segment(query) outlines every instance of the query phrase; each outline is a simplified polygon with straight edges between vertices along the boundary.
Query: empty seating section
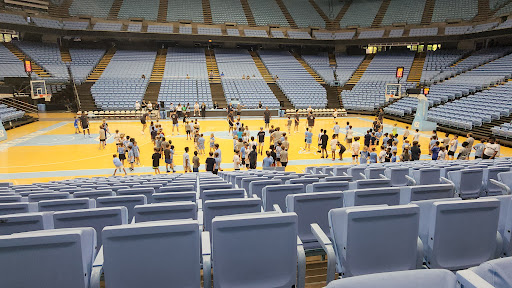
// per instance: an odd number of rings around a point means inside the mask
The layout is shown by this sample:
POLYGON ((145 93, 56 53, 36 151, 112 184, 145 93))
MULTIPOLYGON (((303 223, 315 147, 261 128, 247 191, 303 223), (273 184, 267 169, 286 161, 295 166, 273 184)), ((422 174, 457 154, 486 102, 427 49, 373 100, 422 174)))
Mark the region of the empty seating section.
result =
MULTIPOLYGON (((501 136, 507 138, 512 138, 512 124, 510 123, 505 123, 501 125, 491 128, 492 133, 497 136, 501 136)), ((509 102, 506 102, 505 105, 499 107, 507 108, 505 107, 509 106, 509 102)), ((499 98, 494 101, 501 101, 501 98, 499 98)), ((506 97, 503 101, 508 101, 506 97)), ((508 85, 506 86, 511 86, 509 85, 508 85)), ((509 87, 508 87, 506 88, 511 88, 509 87)), ((508 93, 507 96, 509 95, 508 93)))
POLYGON ((192 26, 188 25, 180 25, 179 28, 179 33, 182 34, 192 34, 192 26))
POLYGON ((93 30, 102 31, 113 31, 111 32, 121 31, 122 25, 122 23, 112 22, 98 22, 94 25, 93 30))
POLYGON ((97 105, 104 110, 129 110, 134 109, 136 101, 141 101, 144 96, 152 70, 156 56, 156 52, 152 51, 118 50, 112 58, 109 64, 98 81, 91 87, 91 92, 97 105), (145 75, 145 79, 143 79, 142 75, 145 75))
POLYGON ((409 33, 409 36, 434 36, 438 34, 438 29, 437 27, 433 27, 431 28, 419 28, 411 29, 409 33))
POLYGON ((284 16, 276 1, 274 0, 248 0, 249 5, 253 14, 257 26, 266 26, 271 24, 276 25, 284 26, 285 27, 289 26, 288 22, 284 16))
POLYGON ((62 24, 60 21, 52 19, 40 18, 33 17, 32 20, 35 25, 41 27, 57 29, 62 29, 62 24))
POLYGON ((334 33, 334 39, 337 40, 349 40, 353 38, 356 32, 355 31, 351 31, 349 32, 338 32, 334 33))
POLYGON ((353 1, 344 16, 340 22, 340 27, 354 26, 365 27, 369 27, 373 22, 379 10, 382 0, 361 0, 361 1, 353 1))
POLYGON ((420 24, 426 1, 426 0, 411 1, 405 0, 391 0, 385 15, 382 21, 382 25, 390 25, 395 23, 420 24))
POLYGON ((508 14, 511 12, 512 12, 512 3, 508 3, 508 4, 504 6, 504 7, 497 11, 495 15, 498 16, 508 14))
POLYGON ((159 0, 147 0, 143 1, 133 0, 123 0, 121 7, 119 11, 118 18, 122 19, 137 18, 144 18, 145 20, 149 20, 156 21, 158 14, 159 0))
POLYGON ((294 20, 298 27, 304 28, 309 27, 320 27, 325 28, 325 22, 319 14, 315 10, 311 4, 308 0, 282 0, 290 14, 294 20))
POLYGON ((470 20, 476 16, 478 12, 478 1, 470 0, 461 0, 457 1, 445 0, 436 0, 432 17, 432 22, 443 22, 447 20, 460 19, 466 20, 470 20))
POLYGON ((267 38, 268 36, 268 32, 267 34, 266 30, 259 30, 245 29, 244 32, 245 36, 250 37, 263 37, 267 38))
POLYGON ((512 19, 506 19, 508 20, 500 24, 495 28, 494 29, 496 30, 512 28, 512 19))
POLYGON ((230 28, 226 29, 228 35, 231 36, 240 36, 240 33, 238 29, 228 29, 230 28))
POLYGON ((335 19, 335 18, 339 13, 345 4, 347 2, 343 1, 339 1, 319 0, 315 0, 316 3, 326 15, 329 19, 335 19))
POLYGON ((14 14, 4 13, 0 13, 0 23, 4 23, 17 24, 26 25, 27 23, 26 19, 23 16, 14 14))
POLYGON ((241 2, 238 0, 210 0, 212 18, 213 24, 222 24, 228 22, 234 22, 243 25, 248 25, 247 21, 241 2))
POLYGON ((207 35, 213 35, 220 36, 222 35, 222 31, 221 28, 217 28, 203 27, 198 27, 198 34, 207 35))
POLYGON ((57 44, 49 43, 40 43, 24 41, 17 41, 13 42, 22 52, 28 56, 34 61, 41 66, 51 74, 51 77, 45 81, 62 82, 67 81, 69 77, 66 65, 61 58, 61 54, 59 48, 57 44))
POLYGON ((0 80, 2 80, 6 77, 28 77, 25 71, 24 66, 22 61, 21 61, 4 46, 0 44, 0 59, 2 59, 0 63, 0 80))
POLYGON ((323 32, 313 31, 313 35, 316 39, 321 40, 330 40, 334 39, 333 37, 333 33, 331 32, 323 32))
POLYGON ((127 31, 130 32, 140 32, 142 29, 142 23, 129 23, 127 27, 127 31))
MULTIPOLYGON (((396 83, 395 73, 397 67, 404 66, 404 74, 403 78, 407 79, 415 54, 411 51, 400 51, 396 52, 390 51, 378 53, 373 59, 358 83, 354 86, 352 90, 344 90, 341 94, 342 100, 346 109, 351 110, 359 110, 372 111, 386 103, 385 95, 386 84, 391 83, 396 83)), ((413 83, 402 82, 402 95, 406 89, 415 86, 413 83)))
POLYGON ((497 9, 500 6, 506 3, 507 2, 509 1, 505 0, 490 0, 489 3, 490 9, 493 10, 497 9))
POLYGON ((469 31, 466 33, 475 33, 484 32, 492 29, 496 27, 500 23, 496 22, 490 22, 492 23, 488 23, 476 25, 469 31))
POLYGON ((69 14, 73 16, 88 15, 99 18, 107 18, 110 10, 115 0, 88 0, 80 1, 76 0, 78 1, 73 1, 69 9, 69 14))
POLYGON ((190 20, 194 22, 200 23, 204 21, 203 16, 202 4, 201 0, 190 0, 186 1, 176 0, 169 0, 168 2, 167 17, 167 21, 176 22, 182 20, 190 20))
POLYGON ((426 84, 431 84, 440 80, 445 80, 443 79, 435 78, 440 73, 461 59, 468 52, 463 50, 438 50, 436 51, 427 51, 423 68, 422 75, 420 82, 426 84))
POLYGON ((25 114, 25 112, 11 107, 9 107, 4 104, 0 104, 0 120, 3 122, 13 121, 22 118, 25 114))
MULTIPOLYGON (((338 53, 334 56, 336 57, 337 67, 335 68, 338 80, 342 86, 347 82, 355 71, 359 66, 364 59, 364 55, 347 55, 338 53)), ((321 76, 323 80, 332 85, 334 81, 334 69, 330 67, 329 60, 327 53, 322 53, 317 55, 303 55, 302 57, 315 72, 321 76)))
POLYGON ((416 111, 418 103, 418 99, 414 97, 404 97, 406 98, 399 99, 399 100, 384 108, 384 112, 387 114, 399 116, 409 115, 416 111))
POLYGON ((67 30, 85 30, 88 28, 89 24, 89 22, 79 21, 70 21, 64 20, 63 23, 63 28, 67 30))
POLYGON ((167 52, 166 63, 164 74, 159 94, 159 101, 164 101, 167 105, 180 103, 182 104, 191 103, 192 106, 196 101, 200 103, 204 102, 208 107, 212 107, 213 103, 211 97, 211 92, 208 80, 208 74, 206 64, 206 59, 204 49, 198 48, 169 48, 167 52))
POLYGON ((288 30, 288 37, 292 39, 311 39, 311 35, 308 32, 304 31, 300 31, 288 30))
POLYGON ((389 37, 402 37, 403 33, 404 33, 404 29, 393 29, 395 30, 391 30, 389 34, 389 37))
POLYGON ((472 29, 472 26, 447 26, 445 29, 445 35, 460 35, 465 34, 472 29))
POLYGON ((370 31, 363 31, 359 34, 358 38, 361 39, 366 39, 381 38, 383 37, 385 30, 372 30, 370 31))
POLYGON ((170 34, 174 32, 174 29, 172 25, 148 25, 147 32, 152 33, 170 34))
POLYGON ((313 108, 325 108, 327 101, 327 97, 325 89, 319 84, 289 52, 283 51, 268 51, 260 50, 259 53, 261 60, 271 74, 278 77, 277 83, 283 92, 294 106, 296 108, 306 108, 310 106, 313 108))
POLYGON ((105 53, 105 50, 99 49, 84 49, 70 48, 69 51, 72 60, 71 65, 71 73, 72 71, 74 81, 78 84, 82 83, 86 80, 88 76, 99 62, 105 53))
POLYGON ((247 50, 233 49, 215 49, 216 59, 219 71, 224 74, 222 81, 223 88, 226 99, 228 103, 233 100, 239 101, 248 108, 256 108, 261 100, 263 105, 275 108, 279 108, 279 103, 270 89, 262 77, 251 56, 247 50), (249 80, 241 79, 249 75, 249 80))
POLYGON ((272 39, 273 38, 285 38, 284 32, 280 30, 271 30, 272 39))

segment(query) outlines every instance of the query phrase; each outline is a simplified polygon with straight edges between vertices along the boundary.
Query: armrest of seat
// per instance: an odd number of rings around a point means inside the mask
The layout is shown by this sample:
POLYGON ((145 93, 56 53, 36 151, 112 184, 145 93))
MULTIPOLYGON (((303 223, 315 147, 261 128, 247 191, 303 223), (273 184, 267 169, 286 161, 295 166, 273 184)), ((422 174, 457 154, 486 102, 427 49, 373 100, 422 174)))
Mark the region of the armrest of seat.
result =
POLYGON ((458 196, 458 193, 456 191, 456 187, 454 182, 444 177, 440 177, 441 183, 448 184, 450 184, 452 187, 452 191, 454 195, 454 196, 458 196))
POLYGON ((477 274, 470 270, 461 270, 463 271, 458 271, 456 275, 457 279, 457 282, 462 286, 460 287, 469 288, 493 288, 493 286, 477 275, 477 274))
POLYGON ((506 185, 505 184, 494 179, 489 179, 490 182, 495 185, 499 187, 503 190, 503 194, 506 195, 510 195, 511 193, 511 189, 506 185))
POLYGON ((408 186, 415 186, 416 184, 416 180, 411 177, 407 175, 405 175, 405 177, 408 181, 408 186))
POLYGON ((379 175, 381 179, 390 180, 390 179, 385 176, 386 175, 380 174, 379 175))
POLYGON ((275 211, 279 213, 283 213, 279 205, 278 204, 274 204, 273 207, 275 211))
POLYGON ((327 256, 327 277, 326 282, 327 284, 334 280, 335 276, 335 272, 336 258, 333 246, 331 241, 328 237, 323 231, 317 223, 313 223, 311 226, 311 230, 319 244, 321 245, 327 256))
POLYGON ((368 178, 364 175, 366 174, 360 173, 359 173, 362 178, 363 176, 363 179, 367 179, 368 178))
POLYGON ((202 249, 203 271, 203 276, 204 288, 211 288, 211 254, 210 237, 209 232, 206 231, 201 233, 202 249))
POLYGON ((100 288, 100 284, 101 276, 103 273, 103 265, 104 261, 103 254, 103 246, 102 246, 97 254, 93 264, 90 281, 90 287, 93 288, 100 288))
POLYGON ((305 288, 306 267, 306 258, 304 249, 303 244, 299 237, 297 235, 297 255, 298 263, 297 284, 297 288, 305 288))
POLYGON ((503 247, 504 249, 503 245, 504 245, 502 236, 500 232, 498 231, 497 230, 496 241, 496 245, 495 258, 500 258, 501 255, 502 257, 503 247))
POLYGON ((417 239, 417 269, 421 269, 423 265, 424 252, 424 248, 423 243, 420 238, 419 236, 417 239))
POLYGON ((345 172, 341 172, 344 174, 341 176, 350 176, 345 172))

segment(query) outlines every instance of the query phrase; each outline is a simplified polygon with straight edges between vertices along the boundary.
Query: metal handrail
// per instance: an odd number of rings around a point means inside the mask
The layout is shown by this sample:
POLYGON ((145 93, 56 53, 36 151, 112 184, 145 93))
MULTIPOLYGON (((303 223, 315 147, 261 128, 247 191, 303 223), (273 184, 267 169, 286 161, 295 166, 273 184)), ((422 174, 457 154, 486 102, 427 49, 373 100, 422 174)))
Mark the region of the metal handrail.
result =
POLYGON ((17 109, 22 110, 29 113, 38 113, 38 109, 36 105, 33 105, 17 99, 10 97, 6 98, 4 98, 0 99, 0 103, 10 106, 17 109))

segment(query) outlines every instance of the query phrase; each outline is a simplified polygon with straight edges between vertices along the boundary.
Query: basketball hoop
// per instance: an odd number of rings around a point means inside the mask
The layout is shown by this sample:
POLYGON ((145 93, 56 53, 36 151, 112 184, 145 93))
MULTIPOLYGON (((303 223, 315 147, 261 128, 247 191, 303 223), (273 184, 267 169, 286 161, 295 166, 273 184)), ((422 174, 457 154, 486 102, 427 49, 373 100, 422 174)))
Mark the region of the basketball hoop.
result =
POLYGON ((37 97, 37 99, 42 99, 44 98, 46 102, 50 102, 51 100, 52 95, 50 94, 38 94, 37 97))

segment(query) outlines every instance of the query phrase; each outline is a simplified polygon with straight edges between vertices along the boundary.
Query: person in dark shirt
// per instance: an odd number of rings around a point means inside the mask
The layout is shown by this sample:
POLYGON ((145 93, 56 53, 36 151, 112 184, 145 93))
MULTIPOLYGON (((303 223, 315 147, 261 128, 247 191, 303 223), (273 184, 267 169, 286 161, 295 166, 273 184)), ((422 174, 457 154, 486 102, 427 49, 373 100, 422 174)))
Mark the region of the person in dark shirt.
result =
POLYGON ((313 128, 315 123, 315 117, 311 111, 307 118, 308 123, 308 127, 310 128, 311 132, 313 128))
POLYGON ((253 145, 252 150, 249 154, 248 156, 249 158, 249 169, 256 169, 257 165, 257 158, 256 145, 253 145))
POLYGON ((263 112, 264 116, 265 128, 269 128, 270 118, 271 120, 271 114, 268 108, 269 107, 266 107, 264 113, 263 112))
POLYGON ((257 153, 260 153, 262 155, 264 143, 266 133, 265 132, 263 127, 261 127, 259 132, 257 133, 258 141, 258 148, 257 153))
POLYGON ((205 118, 206 114, 206 104, 203 102, 201 106, 201 114, 202 118, 205 118))
POLYGON ((140 121, 143 126, 142 129, 142 134, 144 134, 144 132, 147 126, 147 121, 149 117, 149 114, 146 112, 141 116, 140 121))
POLYGON ((159 165, 160 160, 161 156, 161 155, 158 149, 156 147, 154 150, 154 154, 152 156, 153 164, 153 168, 155 172, 155 174, 160 174, 159 165))
POLYGON ((86 129, 90 138, 89 122, 87 114, 86 115, 85 111, 82 111, 80 118, 80 124, 81 124, 84 136, 85 138, 85 131, 86 129))
POLYGON ((322 155, 321 158, 327 158, 328 156, 326 148, 327 148, 329 136, 326 134, 326 130, 324 130, 323 134, 320 136, 321 140, 321 151, 322 155))
POLYGON ((209 152, 209 156, 206 160, 205 163, 207 173, 208 172, 213 172, 215 168, 215 164, 216 162, 214 158, 213 157, 213 152, 209 152))
POLYGON ((413 146, 411 148, 411 159, 412 161, 416 161, 420 160, 421 151, 420 146, 419 144, 418 146, 418 141, 413 141, 413 146))
POLYGON ((368 130, 364 137, 364 146, 369 147, 370 147, 371 139, 370 131, 368 130))
POLYGON ((270 145, 270 155, 273 159, 273 163, 272 166, 275 166, 276 161, 277 157, 276 149, 274 145, 270 145))

